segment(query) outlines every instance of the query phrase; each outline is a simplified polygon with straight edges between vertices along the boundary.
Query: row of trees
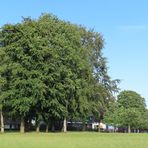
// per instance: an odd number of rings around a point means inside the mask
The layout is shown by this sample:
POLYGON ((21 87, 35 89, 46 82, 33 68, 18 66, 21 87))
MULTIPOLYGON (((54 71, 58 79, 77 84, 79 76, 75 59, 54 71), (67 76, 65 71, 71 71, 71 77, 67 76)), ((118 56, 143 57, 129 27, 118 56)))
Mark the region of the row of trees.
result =
POLYGON ((133 91, 125 90, 127 91, 122 91, 118 96, 116 101, 110 103, 108 109, 105 114, 104 119, 105 122, 110 124, 114 126, 119 128, 121 127, 126 129, 127 127, 129 133, 130 133, 132 129, 133 132, 138 132, 140 128, 140 130, 144 130, 148 129, 148 111, 146 108, 145 100, 137 93, 133 91))
POLYGON ((4 25, 0 30, 0 104, 1 126, 1 131, 4 132, 4 120, 8 120, 6 118, 18 119, 20 122, 20 131, 25 132, 25 124, 31 122, 29 121, 34 120, 38 131, 40 119, 44 120, 47 124, 47 129, 49 124, 57 120, 63 122, 63 131, 66 131, 66 120, 68 119, 77 120, 85 122, 89 116, 94 116, 99 121, 103 118, 104 112, 110 103, 114 100, 113 93, 117 91, 117 84, 118 80, 111 80, 107 72, 106 59, 102 53, 103 44, 104 42, 102 36, 98 33, 92 30, 88 30, 84 27, 76 25, 63 21, 52 15, 48 14, 44 14, 36 20, 29 18, 23 18, 23 21, 14 25, 10 24, 4 25))

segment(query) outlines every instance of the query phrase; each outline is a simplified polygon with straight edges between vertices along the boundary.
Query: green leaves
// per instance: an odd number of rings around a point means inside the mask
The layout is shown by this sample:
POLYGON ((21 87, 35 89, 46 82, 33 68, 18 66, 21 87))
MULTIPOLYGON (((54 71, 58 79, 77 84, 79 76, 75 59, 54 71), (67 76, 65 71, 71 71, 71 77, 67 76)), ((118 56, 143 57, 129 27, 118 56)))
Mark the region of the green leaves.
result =
POLYGON ((83 27, 79 26, 63 21, 52 15, 44 14, 38 19, 33 21, 31 18, 24 18, 22 22, 15 25, 8 24, 3 26, 0 32, 0 77, 1 96, 5 102, 5 107, 7 108, 17 116, 27 117, 29 115, 33 118, 38 118, 39 115, 44 117, 45 120, 54 119, 60 120, 66 118, 76 118, 84 120, 93 114, 98 114, 98 110, 103 117, 102 110, 104 111, 110 100, 110 98, 113 98, 112 94, 117 88, 116 82, 111 80, 107 73, 106 58, 103 57, 102 50, 104 41, 100 34, 92 30, 88 30, 83 27))
POLYGON ((142 111, 143 109, 144 111, 146 106, 145 102, 144 98, 143 98, 137 93, 133 91, 122 91, 118 96, 118 102, 120 106, 124 106, 123 107, 128 109, 129 108, 135 108, 142 111))

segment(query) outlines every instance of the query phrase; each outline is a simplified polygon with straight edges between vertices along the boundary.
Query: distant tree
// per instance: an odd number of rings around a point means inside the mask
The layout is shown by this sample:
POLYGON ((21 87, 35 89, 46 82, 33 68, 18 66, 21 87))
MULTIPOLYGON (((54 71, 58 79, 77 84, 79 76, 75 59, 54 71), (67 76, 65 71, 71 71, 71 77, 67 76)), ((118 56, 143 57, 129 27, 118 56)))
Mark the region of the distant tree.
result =
POLYGON ((145 102, 144 98, 143 98, 137 93, 133 91, 131 91, 125 90, 127 91, 122 91, 117 97, 117 101, 115 101, 109 104, 109 106, 105 114, 104 120, 105 122, 114 126, 128 127, 127 128, 129 133, 131 132, 131 128, 134 129, 144 128, 147 122, 146 117, 147 119, 147 114, 145 102))
POLYGON ((130 134, 131 128, 131 127, 136 128, 140 127, 140 121, 142 117, 142 115, 145 111, 146 110, 146 106, 144 98, 143 98, 137 93, 133 91, 128 91, 128 90, 126 91, 122 91, 118 96, 117 102, 118 102, 120 108, 122 108, 121 116, 120 117, 121 124, 129 126, 128 127, 128 131, 130 134))

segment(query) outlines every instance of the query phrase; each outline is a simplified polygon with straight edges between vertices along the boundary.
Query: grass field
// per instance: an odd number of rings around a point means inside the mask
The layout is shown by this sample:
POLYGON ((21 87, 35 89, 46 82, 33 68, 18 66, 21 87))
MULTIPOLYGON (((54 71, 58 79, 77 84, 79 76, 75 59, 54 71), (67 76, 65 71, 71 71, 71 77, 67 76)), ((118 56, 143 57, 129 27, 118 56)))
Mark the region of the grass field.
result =
POLYGON ((75 132, 65 133, 38 133, 40 134, 32 133, 24 133, 26 134, 12 133, 0 134, 0 148, 148 148, 148 134, 120 134, 103 133, 75 132))

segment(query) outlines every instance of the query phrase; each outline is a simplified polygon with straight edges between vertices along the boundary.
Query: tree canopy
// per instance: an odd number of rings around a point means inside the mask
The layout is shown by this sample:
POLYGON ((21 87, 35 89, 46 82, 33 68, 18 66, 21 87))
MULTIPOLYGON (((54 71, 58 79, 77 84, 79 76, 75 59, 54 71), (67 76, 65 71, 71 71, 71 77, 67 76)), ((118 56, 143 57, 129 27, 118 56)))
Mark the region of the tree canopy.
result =
POLYGON ((85 120, 90 116, 103 113, 101 108, 105 108, 113 98, 113 92, 117 90, 117 84, 118 80, 112 80, 108 74, 108 71, 106 63, 106 59, 103 55, 102 50, 104 43, 102 35, 92 30, 88 30, 84 27, 66 22, 57 18, 56 16, 49 14, 42 14, 37 20, 29 18, 23 18, 22 23, 12 24, 7 24, 2 27, 0 31, 0 102, 4 110, 3 111, 9 110, 10 115, 20 119, 21 131, 24 132, 24 125, 30 118, 38 121, 41 116, 47 123, 52 120, 59 120, 64 122, 67 119, 80 119, 85 120))

